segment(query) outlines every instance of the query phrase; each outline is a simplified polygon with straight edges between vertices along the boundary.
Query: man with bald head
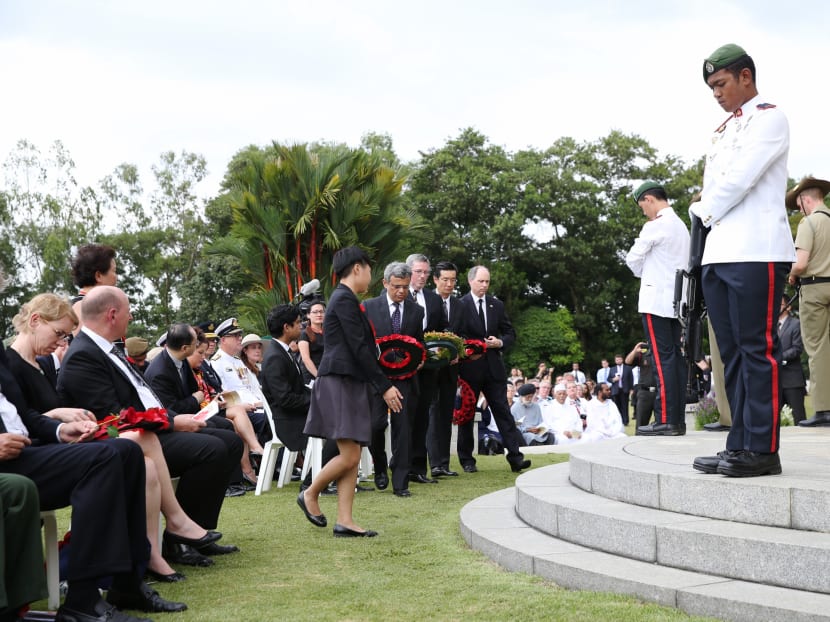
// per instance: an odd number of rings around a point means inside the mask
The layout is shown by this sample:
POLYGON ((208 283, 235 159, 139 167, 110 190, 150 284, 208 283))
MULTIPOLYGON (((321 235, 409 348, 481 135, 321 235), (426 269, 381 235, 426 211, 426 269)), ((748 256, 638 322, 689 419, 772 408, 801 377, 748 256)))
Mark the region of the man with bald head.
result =
MULTIPOLYGON (((122 290, 112 286, 99 286, 90 291, 82 301, 84 324, 67 351, 58 378, 58 390, 67 406, 81 407, 92 411, 99 420, 128 407, 141 411, 164 406, 144 379, 129 365, 123 351, 113 343, 126 333, 131 317, 128 298, 122 290)), ((180 505, 191 518, 205 529, 215 529, 231 473, 241 457, 243 443, 233 431, 207 426, 204 421, 197 421, 192 414, 182 414, 166 409, 172 426, 158 435, 171 476, 180 478, 176 493, 180 505)), ((186 545, 165 542, 164 556, 170 562, 208 566, 212 561, 204 555, 230 552, 231 548, 212 543, 199 547, 197 551, 186 545)))

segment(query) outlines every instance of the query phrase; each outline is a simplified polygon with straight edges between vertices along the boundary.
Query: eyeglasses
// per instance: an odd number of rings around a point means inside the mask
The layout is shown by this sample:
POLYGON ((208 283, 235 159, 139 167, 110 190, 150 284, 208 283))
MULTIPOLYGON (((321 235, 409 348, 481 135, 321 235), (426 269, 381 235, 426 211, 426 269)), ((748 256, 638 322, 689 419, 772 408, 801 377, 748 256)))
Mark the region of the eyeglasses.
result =
POLYGON ((415 274, 423 275, 427 275, 431 274, 431 270, 417 269, 418 270, 413 270, 411 271, 415 274))
POLYGON ((59 341, 64 341, 69 342, 72 337, 71 331, 70 334, 62 330, 56 329, 47 321, 44 320, 44 323, 51 328, 54 333, 56 337, 59 341))

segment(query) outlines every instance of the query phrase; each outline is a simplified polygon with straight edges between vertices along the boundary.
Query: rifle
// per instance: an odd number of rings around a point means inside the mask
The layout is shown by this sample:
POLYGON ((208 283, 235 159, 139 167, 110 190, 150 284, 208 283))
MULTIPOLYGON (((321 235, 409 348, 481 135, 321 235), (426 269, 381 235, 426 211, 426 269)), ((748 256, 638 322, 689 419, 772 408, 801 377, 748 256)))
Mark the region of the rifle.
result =
POLYGON ((674 297, 674 311, 681 325, 681 346, 687 365, 686 403, 696 403, 701 396, 697 376, 697 362, 704 358, 702 346, 703 320, 706 316, 706 308, 702 290, 701 276, 702 272, 702 258, 709 229, 704 227, 700 218, 692 214, 691 223, 689 261, 687 269, 678 269, 676 273, 674 297))

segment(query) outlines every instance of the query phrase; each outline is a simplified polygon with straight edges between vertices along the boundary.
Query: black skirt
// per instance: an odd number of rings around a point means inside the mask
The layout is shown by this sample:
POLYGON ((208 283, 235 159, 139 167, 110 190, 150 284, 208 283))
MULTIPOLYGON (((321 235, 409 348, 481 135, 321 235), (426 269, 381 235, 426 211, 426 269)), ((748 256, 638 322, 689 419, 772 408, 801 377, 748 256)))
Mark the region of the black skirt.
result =
POLYGON ((364 446, 371 442, 371 401, 374 391, 370 384, 350 376, 332 374, 318 377, 313 387, 308 416, 304 430, 306 435, 334 440, 343 439, 353 440, 364 446))

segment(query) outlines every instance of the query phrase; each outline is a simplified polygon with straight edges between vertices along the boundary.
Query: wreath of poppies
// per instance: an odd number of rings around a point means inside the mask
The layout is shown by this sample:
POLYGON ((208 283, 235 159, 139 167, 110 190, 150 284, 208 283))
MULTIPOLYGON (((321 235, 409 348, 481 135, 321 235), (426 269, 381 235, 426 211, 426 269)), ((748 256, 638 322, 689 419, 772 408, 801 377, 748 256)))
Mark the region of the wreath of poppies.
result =
POLYGON ((422 343, 410 336, 398 334, 393 334, 376 339, 379 352, 379 362, 388 378, 402 380, 414 376, 426 358, 426 351, 422 343))
POLYGON ((453 424, 458 425, 462 425, 474 419, 475 415, 476 397, 470 385, 460 377, 458 380, 458 394, 456 398, 460 397, 460 403, 457 398, 458 406, 453 410, 453 424))
POLYGON ((475 360, 479 358, 485 354, 487 346, 485 341, 476 339, 468 339, 464 341, 464 350, 466 359, 475 360))
POLYGON ((119 414, 111 414, 98 422, 98 428, 93 436, 96 440, 119 437, 120 432, 134 429, 154 431, 167 429, 170 425, 166 410, 162 408, 151 408, 145 411, 137 411, 132 407, 121 410, 119 414))
POLYGON ((431 331, 424 334, 425 342, 425 347, 427 351, 427 358, 424 365, 424 368, 435 369, 447 366, 453 361, 459 357, 463 350, 463 340, 452 332, 445 332, 431 331))

